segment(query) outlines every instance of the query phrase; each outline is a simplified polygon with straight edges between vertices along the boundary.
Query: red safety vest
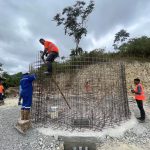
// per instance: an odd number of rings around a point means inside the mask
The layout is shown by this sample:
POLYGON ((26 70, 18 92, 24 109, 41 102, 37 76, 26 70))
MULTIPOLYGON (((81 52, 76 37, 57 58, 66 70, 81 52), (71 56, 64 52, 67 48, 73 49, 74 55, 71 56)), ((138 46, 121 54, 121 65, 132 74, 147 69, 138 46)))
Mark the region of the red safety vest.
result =
POLYGON ((141 88, 141 94, 135 94, 135 99, 138 100, 145 100, 144 90, 143 89, 142 84, 138 84, 138 85, 137 84, 134 90, 136 92, 138 92, 138 86, 140 86, 141 88))

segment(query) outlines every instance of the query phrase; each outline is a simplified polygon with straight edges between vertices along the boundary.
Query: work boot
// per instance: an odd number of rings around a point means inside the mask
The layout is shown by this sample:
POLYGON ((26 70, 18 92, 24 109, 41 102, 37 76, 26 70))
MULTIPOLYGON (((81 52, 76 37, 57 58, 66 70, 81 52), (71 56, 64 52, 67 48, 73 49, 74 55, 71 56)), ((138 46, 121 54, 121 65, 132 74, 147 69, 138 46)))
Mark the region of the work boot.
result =
POLYGON ((24 120, 24 110, 21 110, 21 120, 24 120))
POLYGON ((145 118, 140 117, 138 118, 137 119, 141 122, 145 122, 145 118))
POLYGON ((30 110, 24 110, 24 120, 29 120, 30 118, 30 110))
POLYGON ((137 117, 138 120, 141 120, 141 117, 137 117))

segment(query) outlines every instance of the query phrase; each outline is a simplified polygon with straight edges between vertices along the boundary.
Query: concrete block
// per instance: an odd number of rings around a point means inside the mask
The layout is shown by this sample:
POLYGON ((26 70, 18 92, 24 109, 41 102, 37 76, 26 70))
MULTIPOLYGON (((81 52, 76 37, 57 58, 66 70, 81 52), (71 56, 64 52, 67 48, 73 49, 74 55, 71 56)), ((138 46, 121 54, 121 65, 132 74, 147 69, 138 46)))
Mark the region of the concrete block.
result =
POLYGON ((27 130, 31 128, 31 121, 29 120, 23 120, 19 119, 15 127, 19 132, 25 134, 27 130))

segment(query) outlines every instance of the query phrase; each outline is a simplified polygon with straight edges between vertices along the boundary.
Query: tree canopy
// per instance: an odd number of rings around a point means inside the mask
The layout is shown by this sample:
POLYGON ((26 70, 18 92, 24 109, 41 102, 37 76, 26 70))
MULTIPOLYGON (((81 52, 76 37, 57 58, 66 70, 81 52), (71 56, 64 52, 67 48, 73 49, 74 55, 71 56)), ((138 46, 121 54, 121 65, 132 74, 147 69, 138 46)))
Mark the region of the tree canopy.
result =
POLYGON ((76 1, 76 3, 72 6, 65 7, 62 12, 63 13, 58 13, 54 16, 53 20, 57 22, 57 26, 63 25, 64 26, 65 34, 68 34, 69 36, 73 36, 74 40, 76 44, 76 48, 71 52, 71 55, 76 55, 80 54, 82 48, 79 47, 80 40, 81 40, 84 34, 85 37, 87 33, 87 29, 86 22, 87 24, 87 19, 89 15, 93 10, 95 5, 93 1, 91 0, 89 4, 87 5, 86 6, 86 2, 82 1, 76 1))
POLYGON ((144 36, 133 38, 129 38, 130 34, 125 30, 124 29, 120 30, 117 34, 116 32, 114 39, 114 43, 113 45, 115 50, 117 50, 117 53, 115 54, 118 54, 122 56, 138 57, 142 57, 149 58, 150 56, 150 37, 144 36))
POLYGON ((146 36, 143 36, 138 38, 134 38, 128 39, 130 40, 126 43, 122 44, 119 48, 119 52, 123 55, 127 55, 139 57, 150 57, 150 38, 146 36))
POLYGON ((21 72, 11 75, 10 75, 6 72, 4 72, 3 75, 4 79, 5 77, 4 84, 5 88, 14 87, 20 86, 19 85, 19 84, 22 74, 21 72))
POLYGON ((2 67, 2 63, 0 63, 0 81, 2 78, 2 71, 3 71, 2 67))
POLYGON ((115 50, 119 49, 117 48, 123 43, 121 42, 125 42, 130 35, 126 30, 123 29, 119 31, 119 32, 115 34, 114 44, 113 45, 115 50))

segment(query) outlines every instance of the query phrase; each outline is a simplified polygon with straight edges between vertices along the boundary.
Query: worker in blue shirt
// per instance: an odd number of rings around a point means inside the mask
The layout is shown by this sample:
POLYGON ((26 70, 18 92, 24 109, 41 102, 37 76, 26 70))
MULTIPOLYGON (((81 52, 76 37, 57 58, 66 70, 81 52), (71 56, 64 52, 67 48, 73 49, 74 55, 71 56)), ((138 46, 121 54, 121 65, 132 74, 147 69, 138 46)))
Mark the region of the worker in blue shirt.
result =
POLYGON ((22 104, 21 113, 21 120, 29 120, 30 111, 32 103, 33 88, 32 83, 36 78, 35 75, 30 75, 29 73, 25 73, 25 75, 24 73, 20 81, 21 94, 20 92, 20 94, 23 100, 22 104))

